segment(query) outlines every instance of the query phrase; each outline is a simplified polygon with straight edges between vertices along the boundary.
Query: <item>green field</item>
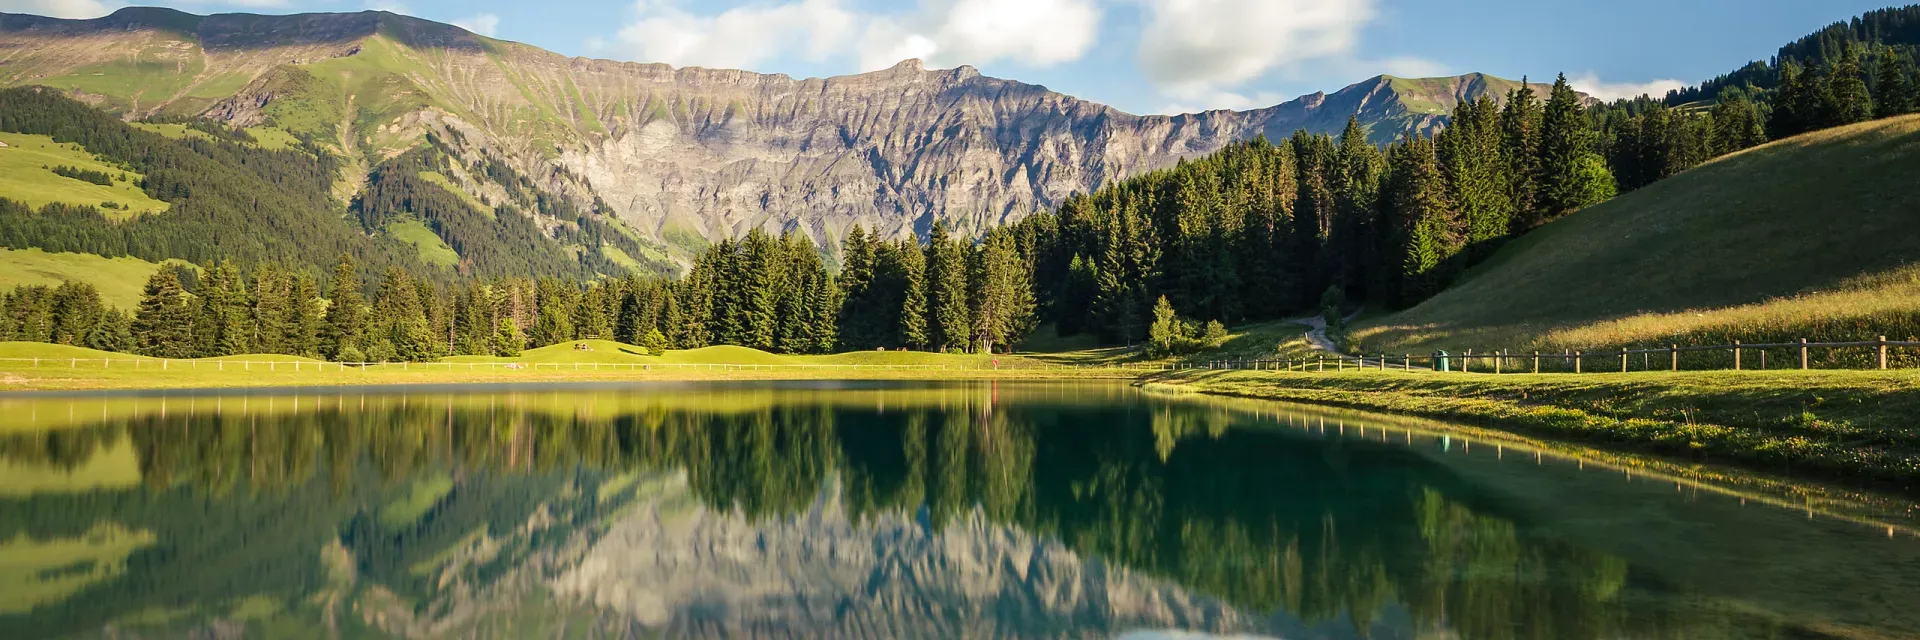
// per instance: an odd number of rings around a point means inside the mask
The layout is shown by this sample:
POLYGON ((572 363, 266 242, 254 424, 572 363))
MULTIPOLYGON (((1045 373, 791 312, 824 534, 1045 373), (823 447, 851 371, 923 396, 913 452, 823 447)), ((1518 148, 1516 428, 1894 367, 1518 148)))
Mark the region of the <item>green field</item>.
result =
POLYGON ((1604 349, 1630 345, 1709 344, 1871 339, 1882 334, 1898 339, 1920 334, 1920 200, 1920 116, 1907 116, 1799 136, 1729 156, 1546 225, 1508 245, 1454 286, 1415 308, 1366 322, 1353 333, 1361 351, 1426 353, 1434 349, 1517 350, 1604 349))
POLYGON ((456 357, 433 363, 389 364, 353 367, 282 355, 248 355, 192 360, 162 360, 68 346, 39 343, 0 342, 0 390, 269 387, 536 382, 672 380, 803 380, 1064 378, 1132 378, 1139 371, 1103 366, 1075 367, 1023 358, 902 352, 841 354, 826 356, 785 356, 742 347, 720 346, 642 356, 640 347, 593 339, 590 350, 575 350, 572 342, 526 351, 520 358, 456 357))
POLYGON ((415 247, 422 261, 430 264, 447 267, 457 266, 461 257, 423 222, 416 219, 404 219, 391 222, 385 226, 384 231, 388 236, 415 247))
POLYGON ((1187 370, 1148 377, 1150 384, 1223 395, 1315 404, 1410 415, 1503 429, 1538 437, 1595 443, 1693 459, 1733 462, 1759 467, 1879 480, 1909 481, 1920 477, 1920 428, 1909 418, 1920 411, 1920 371, 1694 372, 1566 375, 1562 374, 1514 375, 1381 371, 1376 370, 1316 373, 1187 370))
POLYGON ((147 280, 161 265, 131 257, 107 258, 91 254, 69 253, 48 253, 37 248, 20 250, 0 248, 0 293, 24 285, 56 286, 68 280, 86 282, 95 286, 107 304, 129 311, 136 308, 147 280))
POLYGON ((56 202, 78 205, 100 206, 104 203, 113 203, 124 208, 102 208, 101 212, 111 217, 121 218, 167 210, 169 204, 151 198, 135 185, 143 176, 100 162, 78 145, 57 143, 47 136, 7 133, 0 133, 0 165, 0 196, 36 207, 56 202), (63 165, 107 173, 116 179, 111 186, 99 185, 55 174, 51 169, 63 165), (128 180, 118 179, 124 173, 128 180))

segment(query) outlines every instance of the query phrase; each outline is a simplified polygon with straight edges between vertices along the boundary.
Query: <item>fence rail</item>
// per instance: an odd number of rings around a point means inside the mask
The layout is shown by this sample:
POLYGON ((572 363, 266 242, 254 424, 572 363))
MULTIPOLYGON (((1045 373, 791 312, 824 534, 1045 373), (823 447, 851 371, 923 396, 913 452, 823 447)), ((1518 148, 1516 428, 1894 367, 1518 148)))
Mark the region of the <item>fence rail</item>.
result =
POLYGON ((1566 350, 1559 354, 1538 352, 1518 353, 1503 351, 1475 354, 1471 350, 1458 354, 1438 353, 1427 355, 1404 354, 1354 355, 1339 354, 1292 358, 1214 360, 1203 364, 1208 369, 1299 371, 1313 372, 1378 369, 1383 370, 1421 370, 1474 372, 1475 363, 1484 363, 1481 372, 1500 373, 1542 373, 1542 363, 1556 363, 1558 371, 1575 373, 1628 372, 1632 369, 1632 356, 1642 356, 1641 371, 1653 371, 1652 354, 1668 355, 1665 371, 1681 371, 1680 354, 1717 351, 1731 353, 1731 370, 1752 369, 1743 365, 1743 353, 1754 352, 1760 355, 1760 369, 1766 369, 1766 350, 1797 349, 1798 369, 1811 369, 1810 351, 1818 349, 1872 348, 1872 369, 1889 370, 1891 349, 1920 347, 1920 341, 1890 341, 1883 336, 1874 341, 1825 342, 1751 343, 1735 342, 1723 345, 1668 346, 1660 348, 1606 350, 1590 352, 1566 350), (1609 366, 1590 370, 1585 365, 1596 360, 1609 366), (1617 370, 1610 365, 1618 361, 1617 370))

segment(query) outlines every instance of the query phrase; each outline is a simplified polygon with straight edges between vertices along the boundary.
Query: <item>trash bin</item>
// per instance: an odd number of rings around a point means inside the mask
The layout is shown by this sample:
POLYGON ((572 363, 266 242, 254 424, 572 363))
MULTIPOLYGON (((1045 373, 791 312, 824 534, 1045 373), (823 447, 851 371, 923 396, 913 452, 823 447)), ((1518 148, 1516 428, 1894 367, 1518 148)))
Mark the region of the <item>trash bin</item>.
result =
POLYGON ((1434 370, 1441 372, 1450 372, 1450 357, 1448 353, 1443 350, 1435 352, 1434 357, 1435 359, 1434 370))

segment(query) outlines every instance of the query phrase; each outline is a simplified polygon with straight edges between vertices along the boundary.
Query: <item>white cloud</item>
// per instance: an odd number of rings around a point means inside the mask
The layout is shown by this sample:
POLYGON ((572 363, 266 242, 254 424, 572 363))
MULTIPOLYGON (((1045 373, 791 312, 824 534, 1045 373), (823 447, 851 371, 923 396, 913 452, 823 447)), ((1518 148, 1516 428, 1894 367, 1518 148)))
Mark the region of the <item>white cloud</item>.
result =
POLYGON ((910 12, 886 16, 847 7, 839 0, 799 0, 753 3, 710 15, 697 14, 670 0, 639 0, 634 4, 635 20, 619 31, 616 46, 635 59, 683 66, 746 67, 784 57, 795 57, 812 62, 849 58, 863 70, 885 68, 907 58, 921 58, 936 67, 1010 60, 1041 68, 1080 58, 1095 42, 1100 14, 1096 0, 923 0, 910 12))
POLYGON ((1688 84, 1679 80, 1669 79, 1654 80, 1642 83, 1603 83, 1596 74, 1588 73, 1578 76, 1569 78, 1568 82, 1574 89, 1604 101, 1635 98, 1644 95, 1656 98, 1664 98, 1669 91, 1685 88, 1688 84))
POLYGON ((1384 69, 1385 74, 1408 78, 1421 78, 1445 76, 1450 73, 1448 65, 1419 58, 1407 57, 1390 58, 1374 64, 1375 68, 1384 69))
POLYGON ((411 15, 407 5, 396 0, 364 0, 363 5, 366 9, 380 11, 385 11, 398 14, 404 14, 411 15))
POLYGON ((0 0, 0 12, 31 14, 51 17, 80 19, 101 17, 110 13, 121 4, 108 3, 97 0, 0 0))
POLYGON ((490 13, 483 13, 456 21, 451 24, 483 36, 492 37, 496 35, 500 20, 498 15, 490 13))
POLYGON ((1375 16, 1372 0, 1137 0, 1143 5, 1146 22, 1140 37, 1138 59, 1145 76, 1166 94, 1188 101, 1219 93, 1223 87, 1231 87, 1306 62, 1350 55, 1358 43, 1360 29, 1375 16))

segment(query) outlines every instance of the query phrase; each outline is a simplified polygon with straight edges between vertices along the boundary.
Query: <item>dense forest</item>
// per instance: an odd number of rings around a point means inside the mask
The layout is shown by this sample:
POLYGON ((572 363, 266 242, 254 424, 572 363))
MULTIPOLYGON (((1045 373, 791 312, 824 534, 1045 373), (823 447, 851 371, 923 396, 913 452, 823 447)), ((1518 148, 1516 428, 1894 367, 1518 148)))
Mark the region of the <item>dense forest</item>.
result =
POLYGON ((175 210, 116 223, 90 208, 50 205, 36 212, 0 199, 0 246, 194 260, 206 271, 162 269, 133 317, 105 309, 85 285, 20 289, 6 298, 0 336, 176 356, 272 351, 358 360, 417 360, 452 354, 506 354, 592 335, 662 349, 734 344, 788 353, 880 348, 991 351, 1018 344, 1041 324, 1121 345, 1148 339, 1157 355, 1219 338, 1223 325, 1364 306, 1402 309, 1432 296, 1509 239, 1576 210, 1773 139, 1920 110, 1915 61, 1920 6, 1871 13, 1784 47, 1779 58, 1668 96, 1594 104, 1560 78, 1544 97, 1525 84, 1504 97, 1461 102, 1446 129, 1431 137, 1410 132, 1382 149, 1355 120, 1337 137, 1302 131, 1280 142, 1257 139, 1107 186, 969 242, 933 224, 925 239, 886 239, 851 228, 839 249, 839 273, 804 239, 759 231, 709 247, 683 276, 597 277, 627 272, 601 251, 643 252, 598 200, 584 213, 496 160, 459 168, 504 186, 509 199, 489 215, 425 176, 453 171, 448 141, 439 140, 381 164, 351 209, 362 230, 310 212, 325 210, 333 160, 323 152, 266 152, 221 138, 171 142, 44 91, 0 91, 0 130, 52 134, 147 175, 142 187, 175 210), (400 219, 420 219, 460 253, 459 277, 426 266, 372 233, 400 219), (331 278, 317 275, 322 253, 345 257, 331 278), (236 263, 265 265, 243 275, 236 263), (380 277, 362 282, 359 265, 380 277))

